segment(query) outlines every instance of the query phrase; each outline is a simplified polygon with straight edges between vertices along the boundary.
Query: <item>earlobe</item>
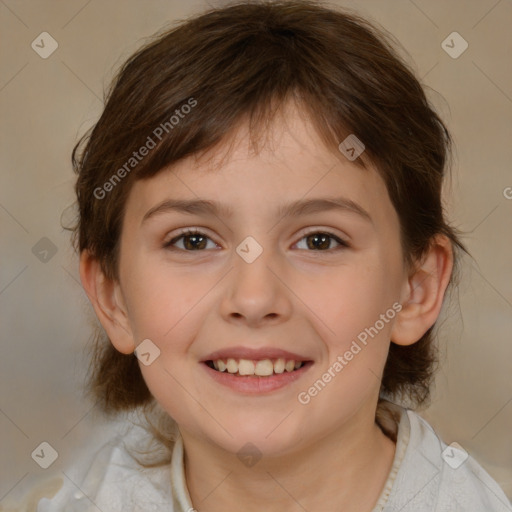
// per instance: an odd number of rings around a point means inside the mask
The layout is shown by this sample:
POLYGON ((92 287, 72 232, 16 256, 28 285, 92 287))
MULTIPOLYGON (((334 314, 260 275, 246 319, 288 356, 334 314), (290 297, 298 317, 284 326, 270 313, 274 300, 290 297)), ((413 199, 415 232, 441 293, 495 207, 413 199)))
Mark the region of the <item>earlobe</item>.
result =
POLYGON ((445 294, 453 268, 453 252, 450 239, 443 235, 439 235, 433 241, 431 247, 408 278, 404 285, 402 309, 397 316, 391 334, 391 340, 397 345, 410 345, 418 341, 435 322, 440 314, 445 294))
POLYGON ((135 346, 126 308, 121 289, 118 283, 106 277, 99 262, 88 253, 88 251, 83 251, 80 256, 80 276, 82 284, 99 320, 106 332, 110 340, 117 350, 122 353, 127 354, 133 353, 135 346))

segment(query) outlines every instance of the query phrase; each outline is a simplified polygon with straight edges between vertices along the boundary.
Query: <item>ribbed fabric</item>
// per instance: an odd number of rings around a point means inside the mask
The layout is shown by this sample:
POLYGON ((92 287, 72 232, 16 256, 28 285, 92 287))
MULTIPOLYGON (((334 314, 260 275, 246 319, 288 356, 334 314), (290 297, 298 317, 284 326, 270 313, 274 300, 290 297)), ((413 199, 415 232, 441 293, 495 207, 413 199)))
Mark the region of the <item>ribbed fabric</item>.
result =
POLYGON ((397 430, 395 453, 394 460, 387 480, 376 505, 372 511, 373 512, 383 512, 391 493, 392 489, 406 452, 409 443, 410 435, 410 424, 408 415, 401 411, 401 418, 397 430))

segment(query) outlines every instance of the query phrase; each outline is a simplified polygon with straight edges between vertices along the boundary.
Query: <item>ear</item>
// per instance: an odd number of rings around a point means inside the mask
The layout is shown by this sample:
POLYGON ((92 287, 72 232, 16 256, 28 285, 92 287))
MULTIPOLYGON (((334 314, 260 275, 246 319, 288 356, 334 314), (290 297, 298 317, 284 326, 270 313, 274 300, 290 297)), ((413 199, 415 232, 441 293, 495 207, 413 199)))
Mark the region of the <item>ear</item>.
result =
POLYGON ((402 309, 396 317, 391 334, 391 342, 400 345, 410 345, 418 341, 435 322, 440 314, 446 289, 449 282, 453 267, 453 252, 451 242, 445 235, 438 235, 433 241, 430 249, 420 262, 417 262, 414 270, 407 278, 403 286, 401 299, 402 309))
POLYGON ((103 272, 100 264, 96 259, 92 257, 88 251, 83 251, 80 256, 80 276, 82 284, 99 320, 106 332, 110 340, 118 351, 125 354, 129 354, 134 352, 135 347, 126 307, 120 284, 107 278, 103 272))

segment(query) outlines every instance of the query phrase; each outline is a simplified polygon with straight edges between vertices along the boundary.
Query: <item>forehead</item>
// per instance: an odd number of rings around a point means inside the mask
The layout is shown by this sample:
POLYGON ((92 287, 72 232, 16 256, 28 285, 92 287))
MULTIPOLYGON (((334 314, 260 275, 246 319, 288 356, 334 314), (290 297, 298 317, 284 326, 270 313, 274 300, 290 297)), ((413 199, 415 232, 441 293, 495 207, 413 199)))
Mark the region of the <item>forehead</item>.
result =
POLYGON ((205 153, 188 157, 160 171, 153 177, 135 182, 130 193, 127 204, 127 216, 142 220, 151 208, 168 199, 190 199, 215 202, 226 217, 246 212, 276 214, 283 204, 315 197, 342 197, 366 210, 372 211, 375 216, 393 216, 394 212, 384 182, 376 170, 370 164, 363 168, 350 161, 339 151, 327 148, 306 117, 295 107, 287 106, 274 120, 258 141, 257 149, 253 144, 247 124, 242 124, 221 144, 205 153))

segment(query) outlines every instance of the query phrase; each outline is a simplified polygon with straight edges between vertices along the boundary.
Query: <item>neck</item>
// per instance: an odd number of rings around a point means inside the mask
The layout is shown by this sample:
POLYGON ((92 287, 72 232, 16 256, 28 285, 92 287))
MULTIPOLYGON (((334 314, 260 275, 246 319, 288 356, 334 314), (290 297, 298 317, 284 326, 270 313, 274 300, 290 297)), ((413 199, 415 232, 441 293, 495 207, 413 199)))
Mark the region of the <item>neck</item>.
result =
POLYGON ((275 457, 265 457, 251 467, 245 467, 235 454, 215 451, 207 442, 195 439, 183 432, 186 482, 194 508, 201 512, 222 512, 233 509, 234 503, 248 512, 265 510, 269 512, 277 511, 284 512, 311 510, 355 512, 371 512, 379 497, 391 469, 395 451, 395 443, 383 434, 372 415, 371 421, 363 421, 362 417, 354 417, 348 424, 311 444, 285 456, 275 457))

